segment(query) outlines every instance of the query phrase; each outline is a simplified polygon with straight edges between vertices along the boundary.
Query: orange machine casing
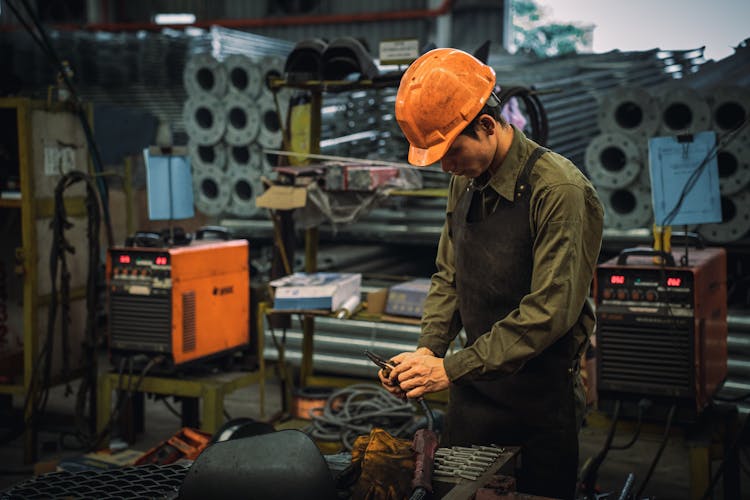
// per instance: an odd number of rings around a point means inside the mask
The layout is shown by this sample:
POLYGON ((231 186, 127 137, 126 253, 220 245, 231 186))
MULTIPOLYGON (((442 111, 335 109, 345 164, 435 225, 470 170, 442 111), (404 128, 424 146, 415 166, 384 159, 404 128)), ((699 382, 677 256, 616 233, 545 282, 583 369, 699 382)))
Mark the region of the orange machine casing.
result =
POLYGON ((108 253, 107 270, 109 297, 110 347, 113 354, 166 354, 174 366, 229 352, 248 345, 250 313, 248 246, 247 240, 213 241, 198 240, 189 245, 169 248, 131 247, 111 248, 108 253))

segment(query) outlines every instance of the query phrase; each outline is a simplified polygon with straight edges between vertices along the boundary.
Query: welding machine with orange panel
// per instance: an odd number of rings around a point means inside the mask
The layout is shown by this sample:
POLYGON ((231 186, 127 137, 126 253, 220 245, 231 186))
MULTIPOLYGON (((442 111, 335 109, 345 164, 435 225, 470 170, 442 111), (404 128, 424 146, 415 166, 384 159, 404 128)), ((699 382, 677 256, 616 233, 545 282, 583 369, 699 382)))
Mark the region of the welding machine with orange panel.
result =
POLYGON ((173 369, 200 360, 228 355, 249 345, 249 319, 250 313, 248 245, 247 240, 210 240, 196 239, 188 245, 172 247, 118 247, 109 249, 107 257, 107 278, 109 297, 110 352, 113 361, 138 354, 167 356, 161 368, 173 369))

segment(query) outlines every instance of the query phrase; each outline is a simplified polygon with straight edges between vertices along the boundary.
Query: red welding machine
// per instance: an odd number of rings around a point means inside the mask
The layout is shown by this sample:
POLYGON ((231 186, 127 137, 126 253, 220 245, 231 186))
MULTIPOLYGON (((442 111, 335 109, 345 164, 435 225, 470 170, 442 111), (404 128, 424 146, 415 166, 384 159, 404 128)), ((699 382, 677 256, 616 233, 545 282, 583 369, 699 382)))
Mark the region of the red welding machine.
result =
POLYGON ((696 416, 708 405, 727 373, 727 320, 726 253, 721 247, 690 250, 688 265, 678 265, 672 260, 664 265, 656 264, 646 249, 627 249, 618 257, 598 266, 595 287, 598 323, 597 344, 599 354, 598 385, 600 398, 648 397, 656 400, 675 401, 696 416))

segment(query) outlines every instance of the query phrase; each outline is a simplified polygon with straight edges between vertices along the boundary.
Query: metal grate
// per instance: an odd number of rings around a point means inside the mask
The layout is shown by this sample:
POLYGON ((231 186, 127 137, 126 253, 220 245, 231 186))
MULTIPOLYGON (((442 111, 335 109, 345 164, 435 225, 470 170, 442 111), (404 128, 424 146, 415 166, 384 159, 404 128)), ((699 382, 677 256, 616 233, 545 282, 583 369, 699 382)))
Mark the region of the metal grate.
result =
POLYGON ((189 464, 177 464, 161 465, 149 464, 136 467, 129 467, 106 470, 88 470, 76 472, 58 472, 42 475, 14 486, 0 493, 0 500, 65 498, 90 499, 103 499, 150 498, 155 499, 176 498, 181 484, 189 468, 189 464))
POLYGON ((600 352, 600 389, 622 391, 643 394, 686 396, 691 395, 692 379, 692 360, 691 329, 683 327, 679 328, 655 328, 620 325, 602 325, 597 336, 600 352))
POLYGON ((182 293, 183 346, 183 352, 190 352, 195 350, 196 346, 196 299, 194 291, 182 293))
POLYGON ((158 296, 112 295, 110 303, 110 318, 111 338, 113 347, 122 348, 133 348, 140 349, 146 347, 151 347, 163 352, 165 346, 171 346, 171 295, 158 296))

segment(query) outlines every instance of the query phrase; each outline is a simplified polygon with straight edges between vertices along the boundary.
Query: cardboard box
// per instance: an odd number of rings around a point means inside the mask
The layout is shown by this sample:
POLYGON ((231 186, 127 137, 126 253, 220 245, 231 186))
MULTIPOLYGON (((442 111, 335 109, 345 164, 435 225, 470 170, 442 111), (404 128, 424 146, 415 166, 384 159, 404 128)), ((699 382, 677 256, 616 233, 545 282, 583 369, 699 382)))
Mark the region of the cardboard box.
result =
POLYGON ((388 291, 385 287, 377 290, 369 292, 367 295, 367 312, 374 314, 381 314, 384 312, 388 291))
POLYGON ((357 273, 295 273, 270 282, 270 285, 275 288, 274 297, 274 309, 285 310, 300 310, 323 309, 334 311, 340 308, 345 301, 351 297, 361 293, 361 274, 357 273))
POLYGON ((281 186, 271 186, 261 195, 256 198, 256 206, 262 208, 285 210, 289 210, 306 206, 307 187, 281 186))
POLYGON ((421 318, 424 307, 424 303, 430 287, 431 279, 420 278, 414 280, 395 285, 390 288, 386 305, 385 312, 390 315, 411 317, 416 318, 421 318))

